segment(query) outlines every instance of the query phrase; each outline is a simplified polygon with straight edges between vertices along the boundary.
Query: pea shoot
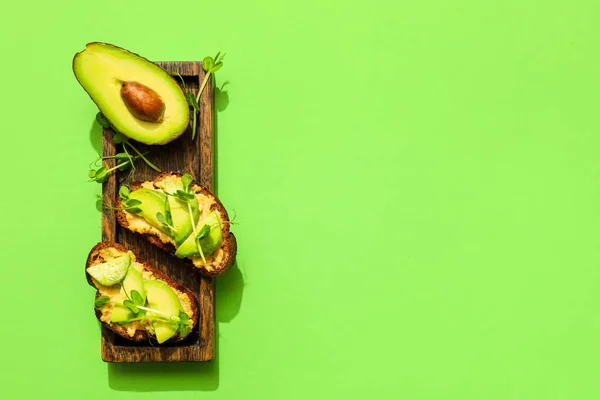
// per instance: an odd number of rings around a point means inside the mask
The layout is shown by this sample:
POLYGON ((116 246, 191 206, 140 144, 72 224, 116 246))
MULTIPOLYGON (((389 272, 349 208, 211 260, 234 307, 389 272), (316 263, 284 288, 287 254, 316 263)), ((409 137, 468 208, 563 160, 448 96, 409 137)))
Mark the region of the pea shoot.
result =
MULTIPOLYGON (((111 158, 126 159, 130 162, 126 164, 121 163, 119 170, 122 171, 131 168, 133 173, 135 170, 134 160, 140 158, 151 168, 157 172, 161 172, 161 170, 147 158, 145 157, 145 153, 140 152, 131 142, 126 136, 116 131, 115 129, 101 112, 98 112, 96 116, 96 121, 104 128, 110 129, 114 132, 113 139, 114 144, 122 144, 123 149, 123 153, 120 153, 116 156, 105 158, 111 158), (137 156, 132 156, 129 150, 133 151, 137 156), (116 157, 120 155, 120 158, 116 157)), ((93 175, 99 177, 99 179, 92 179, 100 183, 104 182, 106 178, 103 173, 108 171, 99 171, 93 175)))
POLYGON ((159 212, 156 215, 157 220, 168 230, 171 232, 170 237, 177 233, 172 217, 169 201, 169 194, 165 191, 163 192, 166 194, 165 199, 165 213, 163 214, 159 212))
POLYGON ((190 92, 186 90, 184 81, 180 74, 177 74, 181 80, 187 102, 192 111, 192 140, 194 140, 196 135, 197 117, 200 111, 199 102, 200 102, 200 98, 206 86, 211 75, 218 71, 223 65, 223 61, 225 54, 218 52, 214 58, 208 56, 203 59, 202 64, 203 69, 206 73, 202 83, 196 96, 195 96, 190 92))
POLYGON ((90 182, 94 181, 100 183, 104 183, 108 178, 111 172, 116 170, 123 171, 133 167, 133 158, 125 160, 120 159, 116 156, 109 157, 103 157, 96 161, 113 158, 117 160, 117 165, 109 169, 108 169, 103 165, 99 167, 95 168, 90 168, 88 175, 90 182))

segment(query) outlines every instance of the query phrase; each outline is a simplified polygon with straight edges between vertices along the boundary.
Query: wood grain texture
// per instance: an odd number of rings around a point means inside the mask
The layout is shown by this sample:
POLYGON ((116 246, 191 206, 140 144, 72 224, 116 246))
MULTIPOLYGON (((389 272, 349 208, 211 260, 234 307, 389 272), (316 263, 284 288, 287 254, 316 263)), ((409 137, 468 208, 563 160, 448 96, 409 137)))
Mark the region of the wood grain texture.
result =
MULTIPOLYGON (((103 241, 115 241, 135 251, 141 258, 167 274, 174 280, 185 286, 198 295, 200 314, 200 320, 193 332, 183 341, 175 344, 157 347, 146 344, 137 344, 117 336, 106 328, 102 328, 102 360, 109 362, 155 362, 208 361, 212 359, 214 354, 215 316, 214 310, 215 290, 214 280, 184 266, 181 260, 164 252, 141 237, 120 227, 116 222, 114 213, 109 210, 103 210, 102 237, 103 241)), ((195 141, 191 141, 191 126, 181 137, 166 145, 160 146, 150 146, 133 143, 142 152, 148 152, 147 157, 163 171, 189 173, 207 189, 212 190, 213 174, 213 105, 212 82, 208 82, 200 101, 200 113, 195 141)), ((121 172, 111 176, 103 185, 103 199, 111 204, 116 204, 117 191, 120 185, 132 182, 151 180, 158 173, 139 160, 135 173, 121 172)), ((177 72, 183 76, 187 89, 196 94, 205 74, 199 62, 158 62, 157 64, 170 73, 177 72)), ((120 145, 115 146, 112 141, 112 130, 103 129, 103 156, 110 156, 120 151, 120 145)), ((108 167, 114 165, 114 161, 109 160, 104 164, 108 167)))

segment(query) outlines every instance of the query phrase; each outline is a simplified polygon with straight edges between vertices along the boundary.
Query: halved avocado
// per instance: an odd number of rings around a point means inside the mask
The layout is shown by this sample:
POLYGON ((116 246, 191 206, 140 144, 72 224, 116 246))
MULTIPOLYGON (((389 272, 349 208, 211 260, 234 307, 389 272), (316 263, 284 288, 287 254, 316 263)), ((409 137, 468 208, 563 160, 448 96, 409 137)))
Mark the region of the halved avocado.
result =
POLYGON ((132 139, 147 144, 165 144, 175 139, 184 133, 189 123, 189 108, 184 93, 175 80, 165 71, 146 59, 119 47, 104 43, 88 43, 85 50, 76 54, 73 60, 73 70, 77 79, 104 115, 115 129, 132 139), (152 108, 161 104, 165 107, 156 115, 152 108), (141 114, 147 113, 147 121, 141 114), (156 94, 160 99, 153 98, 156 94))

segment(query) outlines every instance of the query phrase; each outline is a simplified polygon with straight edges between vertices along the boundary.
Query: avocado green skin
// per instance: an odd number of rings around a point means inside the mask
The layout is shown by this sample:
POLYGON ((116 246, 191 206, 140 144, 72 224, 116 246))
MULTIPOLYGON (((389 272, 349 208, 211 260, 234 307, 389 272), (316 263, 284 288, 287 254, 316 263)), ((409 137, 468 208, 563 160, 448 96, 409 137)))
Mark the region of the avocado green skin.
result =
MULTIPOLYGON (((180 107, 174 129, 167 132, 165 136, 155 136, 145 133, 139 131, 139 128, 123 122, 121 118, 117 117, 110 112, 106 112, 101 105, 98 95, 94 96, 91 89, 85 84, 85 80, 83 76, 85 73, 79 65, 79 61, 84 53, 90 49, 99 48, 119 55, 115 58, 127 58, 134 59, 142 64, 142 68, 150 71, 158 78, 166 82, 169 82, 171 87, 180 99, 187 104, 183 90, 171 75, 159 66, 139 55, 117 46, 111 44, 100 42, 91 42, 86 44, 86 49, 75 54, 72 63, 72 69, 77 80, 88 95, 109 122, 111 126, 124 135, 138 142, 151 145, 161 145, 166 144, 176 139, 186 132, 190 118, 190 112, 189 107, 180 107)), ((158 89, 158 96, 162 92, 158 89)), ((166 107, 170 107, 167 102, 166 107)))
MULTIPOLYGON (((144 280, 144 285, 147 295, 148 307, 165 313, 174 316, 178 316, 182 308, 179 299, 174 291, 166 283, 155 280, 144 280)), ((163 343, 175 335, 178 330, 177 324, 158 321, 152 321, 156 337, 159 344, 163 343)))
MULTIPOLYGON (((219 219, 217 213, 213 211, 205 219, 198 222, 196 229, 198 232, 205 224, 211 227, 209 234, 199 241, 200 245, 205 256, 212 254, 215 250, 222 242, 222 232, 219 219)), ((193 235, 190 235, 176 250, 175 255, 180 258, 196 256, 200 256, 193 235)))

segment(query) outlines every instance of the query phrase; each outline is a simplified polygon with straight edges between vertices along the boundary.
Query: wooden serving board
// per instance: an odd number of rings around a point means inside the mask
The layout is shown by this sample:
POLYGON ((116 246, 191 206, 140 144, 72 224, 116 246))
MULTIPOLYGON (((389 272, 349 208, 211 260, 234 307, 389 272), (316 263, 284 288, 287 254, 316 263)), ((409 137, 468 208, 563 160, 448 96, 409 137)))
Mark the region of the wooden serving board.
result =
MULTIPOLYGON (((159 362, 208 361, 213 358, 215 337, 215 315, 214 311, 215 287, 213 278, 204 277, 172 255, 168 254, 139 236, 117 225, 114 211, 104 208, 102 223, 102 240, 117 242, 132 250, 142 259, 166 273, 173 279, 190 289, 198 296, 200 313, 199 322, 191 333, 184 341, 170 345, 153 346, 148 344, 138 344, 119 337, 106 328, 102 328, 102 360, 109 362, 159 362)), ((146 157, 163 171, 189 173, 204 187, 212 191, 213 183, 213 95, 212 82, 209 81, 200 99, 200 112, 195 140, 191 141, 191 127, 178 139, 166 145, 160 146, 148 146, 133 142, 142 153, 148 152, 146 157)), ((110 178, 103 185, 103 199, 110 204, 115 205, 120 185, 132 182, 150 180, 158 174, 142 161, 138 159, 135 172, 131 177, 128 171, 111 174, 110 178)), ((183 77, 188 90, 196 94, 205 75, 200 62, 158 62, 157 64, 171 74, 178 73, 183 77)), ((104 128, 102 146, 104 156, 111 156, 121 151, 121 145, 115 145, 112 140, 113 130, 104 128)), ((105 165, 109 168, 115 165, 115 160, 106 160, 105 165)))

